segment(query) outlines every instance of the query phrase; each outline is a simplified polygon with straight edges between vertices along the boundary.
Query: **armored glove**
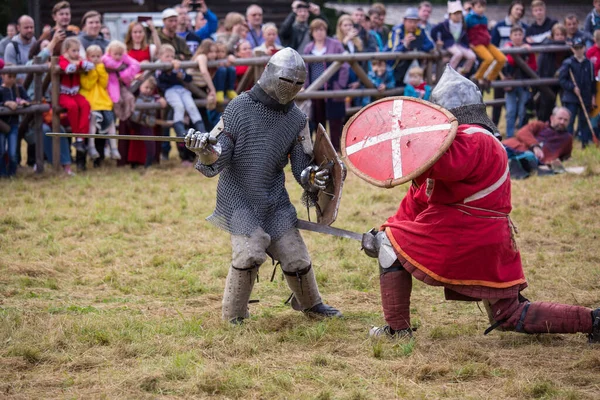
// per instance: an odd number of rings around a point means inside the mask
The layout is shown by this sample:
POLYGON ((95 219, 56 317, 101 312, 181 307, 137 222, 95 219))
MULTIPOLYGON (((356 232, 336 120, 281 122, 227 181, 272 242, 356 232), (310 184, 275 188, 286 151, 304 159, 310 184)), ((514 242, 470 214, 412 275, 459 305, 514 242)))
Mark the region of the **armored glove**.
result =
POLYGON ((217 141, 216 138, 210 136, 210 133, 196 131, 193 128, 188 130, 188 132, 184 139, 186 147, 187 148, 197 154, 201 163, 205 165, 211 165, 215 163, 219 157, 222 151, 221 146, 217 141))
POLYGON ((330 180, 329 169, 318 167, 320 166, 312 165, 305 168, 301 173, 300 179, 301 183, 308 191, 312 192, 316 192, 320 190, 325 190, 330 180))
POLYGON ((380 233, 374 228, 369 231, 363 234, 361 242, 362 250, 370 257, 374 258, 378 258, 380 246, 381 246, 381 236, 377 234, 380 233))

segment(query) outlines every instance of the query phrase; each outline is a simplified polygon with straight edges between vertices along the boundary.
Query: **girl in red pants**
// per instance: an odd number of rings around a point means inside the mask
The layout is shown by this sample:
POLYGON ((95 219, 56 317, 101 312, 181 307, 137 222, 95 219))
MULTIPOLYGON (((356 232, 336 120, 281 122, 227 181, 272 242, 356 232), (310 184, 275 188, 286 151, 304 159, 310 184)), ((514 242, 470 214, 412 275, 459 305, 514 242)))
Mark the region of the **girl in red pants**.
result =
MULTIPOLYGON (((68 119, 73 133, 89 133, 90 106, 87 100, 83 96, 79 94, 80 86, 80 74, 94 69, 94 64, 88 61, 80 59, 80 43, 78 39, 74 37, 69 37, 64 40, 61 50, 62 54, 59 58, 59 66, 64 71, 61 77, 60 88, 59 105, 67 110, 68 119)), ((74 146, 77 152, 85 154, 85 146, 82 138, 77 138, 74 146)))

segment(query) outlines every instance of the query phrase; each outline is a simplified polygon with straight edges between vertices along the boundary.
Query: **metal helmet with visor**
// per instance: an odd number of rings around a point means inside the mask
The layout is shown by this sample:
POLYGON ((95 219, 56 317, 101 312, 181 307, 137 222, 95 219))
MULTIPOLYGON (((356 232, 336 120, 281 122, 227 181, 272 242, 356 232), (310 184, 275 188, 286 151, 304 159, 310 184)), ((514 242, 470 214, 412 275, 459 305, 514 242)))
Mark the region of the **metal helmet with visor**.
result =
POLYGON ((271 57, 265 69, 257 83, 267 94, 281 104, 288 104, 294 99, 303 86, 306 79, 306 67, 304 61, 298 52, 288 47, 279 51, 271 57))

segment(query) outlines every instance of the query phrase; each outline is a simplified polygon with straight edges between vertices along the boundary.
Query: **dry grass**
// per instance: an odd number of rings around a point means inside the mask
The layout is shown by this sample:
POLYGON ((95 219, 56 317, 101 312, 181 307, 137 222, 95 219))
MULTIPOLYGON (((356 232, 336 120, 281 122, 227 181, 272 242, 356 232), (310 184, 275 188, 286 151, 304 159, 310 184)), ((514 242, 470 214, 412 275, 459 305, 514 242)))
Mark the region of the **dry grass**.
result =
MULTIPOLYGON (((442 291, 417 283, 413 293, 413 316, 419 327, 415 340, 396 343, 366 339, 368 326, 381 323, 377 265, 359 252, 359 243, 305 233, 325 300, 345 311, 343 320, 321 321, 308 319, 283 304, 289 293, 278 272, 274 282, 268 282, 273 268, 265 263, 253 296, 261 301, 251 306, 252 318, 242 327, 230 327, 220 322, 220 299, 230 255, 228 236, 202 220, 212 211, 216 182, 171 162, 144 175, 128 169, 105 168, 70 178, 30 176, 0 185, 0 398, 254 398, 347 399, 399 398, 538 399, 600 399, 600 346, 588 347, 583 335, 531 336, 496 332, 484 338, 487 319, 474 303, 444 302, 442 291)), ((536 178, 513 184, 513 218, 521 230, 519 238, 525 270, 531 286, 525 294, 532 299, 560 301, 588 306, 600 306, 600 151, 593 149, 577 151, 571 165, 588 165, 587 174, 536 178)), ((364 232, 394 212, 406 189, 376 190, 349 174, 337 226, 364 232)), ((289 184, 292 199, 299 199, 299 187, 289 184)))

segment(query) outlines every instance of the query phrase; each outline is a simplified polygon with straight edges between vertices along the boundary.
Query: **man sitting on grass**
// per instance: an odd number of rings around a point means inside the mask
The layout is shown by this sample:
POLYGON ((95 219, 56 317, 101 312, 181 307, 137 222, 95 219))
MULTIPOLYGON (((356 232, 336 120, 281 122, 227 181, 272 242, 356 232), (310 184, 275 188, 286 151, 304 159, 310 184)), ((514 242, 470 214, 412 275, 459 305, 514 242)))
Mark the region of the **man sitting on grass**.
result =
POLYGON ((509 158, 510 174, 512 179, 524 179, 532 172, 536 170, 539 164, 550 165, 555 173, 565 172, 561 162, 571 157, 573 142, 572 134, 567 129, 570 120, 571 114, 566 107, 555 107, 548 123, 535 121, 529 123, 518 130, 515 137, 508 138, 503 142, 509 158))

